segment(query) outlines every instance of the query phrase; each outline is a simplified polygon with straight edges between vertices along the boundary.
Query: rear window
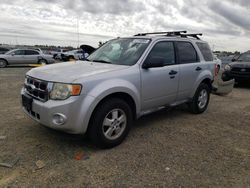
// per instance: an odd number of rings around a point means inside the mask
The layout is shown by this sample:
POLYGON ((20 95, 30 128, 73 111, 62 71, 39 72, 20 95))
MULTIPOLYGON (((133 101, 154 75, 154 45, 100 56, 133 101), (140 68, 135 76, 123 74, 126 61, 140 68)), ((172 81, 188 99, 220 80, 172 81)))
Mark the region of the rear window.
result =
POLYGON ((39 55, 39 52, 32 50, 25 50, 25 55, 39 55))
POLYGON ((206 62, 207 61, 213 61, 213 55, 211 50, 208 44, 207 43, 203 43, 199 42, 197 43, 196 43, 202 54, 206 62))
POLYGON ((197 55, 196 51, 193 46, 190 42, 177 42, 177 46, 179 58, 180 63, 183 64, 190 63, 194 63, 199 61, 199 59, 197 55))

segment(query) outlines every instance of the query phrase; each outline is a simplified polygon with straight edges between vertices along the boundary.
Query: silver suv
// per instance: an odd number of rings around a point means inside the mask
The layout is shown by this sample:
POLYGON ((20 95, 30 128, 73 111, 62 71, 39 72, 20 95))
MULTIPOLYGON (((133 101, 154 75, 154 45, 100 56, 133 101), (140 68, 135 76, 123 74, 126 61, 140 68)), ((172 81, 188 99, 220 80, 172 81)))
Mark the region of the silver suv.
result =
POLYGON ((87 133, 92 141, 98 146, 107 148, 115 146, 121 143, 127 135, 134 120, 144 115, 163 107, 175 106, 183 103, 187 103, 191 111, 196 114, 204 112, 207 108, 215 70, 215 64, 212 53, 207 43, 199 39, 198 34, 186 34, 185 31, 177 32, 146 33, 138 34, 132 37, 113 39, 98 49, 88 57, 88 61, 66 62, 32 69, 26 75, 24 87, 21 92, 23 109, 31 118, 48 127, 70 133, 79 134, 83 134, 87 133))

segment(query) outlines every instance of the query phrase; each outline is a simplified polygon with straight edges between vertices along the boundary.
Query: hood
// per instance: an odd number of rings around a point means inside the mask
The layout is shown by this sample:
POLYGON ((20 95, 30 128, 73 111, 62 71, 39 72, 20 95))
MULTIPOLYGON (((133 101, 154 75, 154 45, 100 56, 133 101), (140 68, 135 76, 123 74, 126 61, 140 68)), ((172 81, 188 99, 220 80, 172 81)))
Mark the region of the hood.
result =
POLYGON ((128 68, 128 66, 109 64, 92 62, 84 61, 78 61, 74 62, 71 62, 59 63, 51 65, 48 65, 32 69, 26 74, 29 76, 43 80, 55 82, 73 83, 76 80, 81 78, 99 74, 122 69, 128 68))
POLYGON ((230 63, 230 66, 240 68, 250 68, 250 62, 236 62, 238 61, 230 63))

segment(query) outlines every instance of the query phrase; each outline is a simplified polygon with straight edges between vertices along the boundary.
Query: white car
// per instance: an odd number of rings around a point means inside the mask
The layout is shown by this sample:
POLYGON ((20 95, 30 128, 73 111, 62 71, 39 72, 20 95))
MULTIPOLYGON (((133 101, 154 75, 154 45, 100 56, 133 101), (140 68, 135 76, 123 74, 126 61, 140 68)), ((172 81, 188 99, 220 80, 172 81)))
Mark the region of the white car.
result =
MULTIPOLYGON (((66 52, 61 54, 62 60, 69 61, 67 60, 74 59, 76 60, 83 59, 83 50, 81 49, 76 49, 78 50, 74 50, 66 52)), ((89 56, 89 55, 90 54, 86 53, 84 54, 85 58, 89 56)))

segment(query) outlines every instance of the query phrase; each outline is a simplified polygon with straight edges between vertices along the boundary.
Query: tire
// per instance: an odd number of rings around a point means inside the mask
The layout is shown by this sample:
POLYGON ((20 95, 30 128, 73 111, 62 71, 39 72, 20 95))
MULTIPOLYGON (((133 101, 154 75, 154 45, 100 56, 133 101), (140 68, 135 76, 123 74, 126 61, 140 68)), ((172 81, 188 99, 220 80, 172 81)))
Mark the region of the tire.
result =
POLYGON ((5 68, 8 64, 6 60, 2 59, 0 59, 0 68, 5 68))
POLYGON ((197 89, 193 98, 191 102, 189 103, 188 104, 190 111, 195 114, 199 114, 204 112, 207 108, 209 103, 210 97, 210 89, 208 85, 204 83, 201 83, 197 89))
POLYGON ((75 60, 74 56, 69 56, 68 59, 68 61, 75 61, 75 60))
POLYGON ((88 131, 88 135, 93 143, 97 146, 101 148, 111 148, 120 144, 121 144, 128 134, 132 124, 132 112, 130 106, 124 101, 118 98, 114 98, 107 100, 100 104, 97 108, 93 114, 90 122, 88 131))
POLYGON ((43 59, 40 59, 42 60, 39 60, 38 64, 39 62, 39 64, 44 65, 48 64, 47 60, 43 59))

